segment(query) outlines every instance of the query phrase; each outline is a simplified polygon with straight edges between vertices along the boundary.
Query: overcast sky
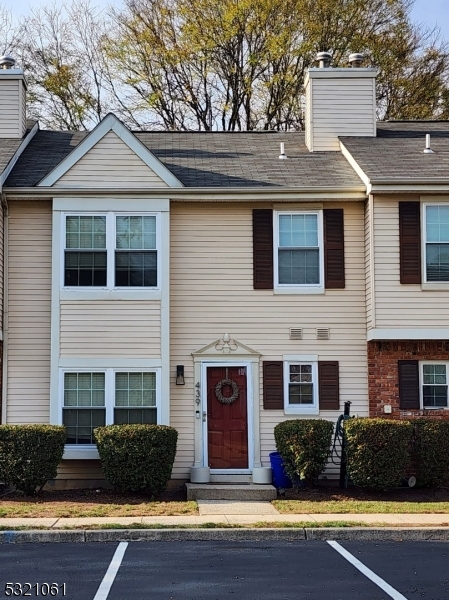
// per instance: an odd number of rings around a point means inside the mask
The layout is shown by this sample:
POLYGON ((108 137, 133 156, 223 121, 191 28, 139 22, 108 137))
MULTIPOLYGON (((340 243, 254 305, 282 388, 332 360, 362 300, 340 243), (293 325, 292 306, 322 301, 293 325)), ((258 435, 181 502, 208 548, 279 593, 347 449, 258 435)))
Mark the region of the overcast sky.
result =
MULTIPOLYGON (((429 27, 438 26, 444 38, 449 41, 449 12, 448 8, 449 0, 416 0, 412 14, 412 19, 429 27)), ((50 4, 49 0, 3 0, 2 5, 11 8, 17 15, 29 13, 29 7, 37 7, 41 5, 50 4)), ((108 4, 112 4, 118 7, 123 3, 119 0, 112 1, 104 0, 94 0, 93 3, 102 8, 108 4)))

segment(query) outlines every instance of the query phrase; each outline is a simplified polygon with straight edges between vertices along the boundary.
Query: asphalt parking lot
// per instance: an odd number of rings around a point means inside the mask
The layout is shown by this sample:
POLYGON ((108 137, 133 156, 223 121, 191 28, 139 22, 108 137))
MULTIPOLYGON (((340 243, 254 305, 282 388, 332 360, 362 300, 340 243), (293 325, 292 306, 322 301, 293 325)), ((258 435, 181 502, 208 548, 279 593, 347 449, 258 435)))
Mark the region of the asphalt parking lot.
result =
POLYGON ((307 600, 404 600, 449 600, 449 543, 439 542, 341 542, 335 545, 322 541, 286 542, 241 542, 152 542, 28 544, 7 544, 0 546, 0 597, 51 597, 72 600, 167 600, 307 600), (58 584, 48 589, 45 584, 58 584), (6 587, 8 583, 22 585, 6 587))

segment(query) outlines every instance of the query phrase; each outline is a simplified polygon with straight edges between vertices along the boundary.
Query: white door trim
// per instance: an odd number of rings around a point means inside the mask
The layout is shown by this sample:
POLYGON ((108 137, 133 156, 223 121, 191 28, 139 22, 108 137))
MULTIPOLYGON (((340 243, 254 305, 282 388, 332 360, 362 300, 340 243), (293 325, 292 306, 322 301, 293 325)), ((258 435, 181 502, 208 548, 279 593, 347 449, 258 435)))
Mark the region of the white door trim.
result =
POLYGON ((201 398, 202 414, 207 416, 203 419, 202 428, 202 433, 203 445, 202 451, 203 459, 202 466, 208 467, 208 434, 207 411, 207 368, 216 366, 233 367, 246 367, 247 399, 247 418, 248 440, 248 469, 211 469, 211 474, 231 474, 240 475, 251 474, 254 464, 254 441, 253 412, 254 408, 253 395, 252 368, 252 361, 234 361, 219 360, 217 361, 205 361, 201 363, 201 398))

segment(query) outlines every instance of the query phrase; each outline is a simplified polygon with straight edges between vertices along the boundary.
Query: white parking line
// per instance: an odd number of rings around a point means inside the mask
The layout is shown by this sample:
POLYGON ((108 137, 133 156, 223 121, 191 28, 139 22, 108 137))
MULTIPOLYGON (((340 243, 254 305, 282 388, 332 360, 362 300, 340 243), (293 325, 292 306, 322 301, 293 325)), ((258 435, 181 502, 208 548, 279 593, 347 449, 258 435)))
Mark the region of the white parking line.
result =
POLYGON ((94 600, 107 600, 110 590, 114 581, 123 559, 126 550, 129 542, 120 542, 116 550, 106 573, 102 581, 94 598, 94 600))
POLYGON ((407 600, 407 598, 400 593, 372 571, 356 558, 336 541, 328 541, 327 543, 363 574, 379 587, 394 600, 407 600))

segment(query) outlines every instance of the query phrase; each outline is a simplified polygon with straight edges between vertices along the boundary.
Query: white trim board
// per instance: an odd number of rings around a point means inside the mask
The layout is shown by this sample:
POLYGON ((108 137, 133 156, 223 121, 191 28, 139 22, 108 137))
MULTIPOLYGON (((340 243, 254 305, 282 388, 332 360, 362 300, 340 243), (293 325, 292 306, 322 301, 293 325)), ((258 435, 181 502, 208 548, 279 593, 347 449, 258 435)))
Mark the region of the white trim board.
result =
POLYGON ((38 187, 48 186, 52 186, 64 175, 108 133, 112 131, 157 175, 170 187, 180 188, 184 186, 133 134, 115 115, 109 113, 70 153, 66 158, 61 161, 58 165, 37 184, 38 187))
POLYGON ((367 331, 367 341, 404 340, 449 340, 449 328, 429 328, 415 329, 383 328, 375 328, 367 331))

